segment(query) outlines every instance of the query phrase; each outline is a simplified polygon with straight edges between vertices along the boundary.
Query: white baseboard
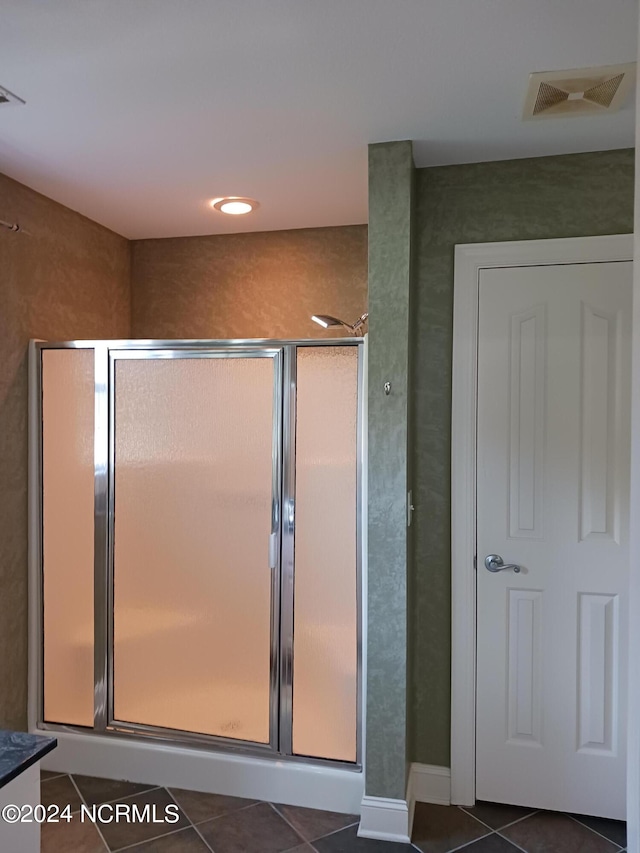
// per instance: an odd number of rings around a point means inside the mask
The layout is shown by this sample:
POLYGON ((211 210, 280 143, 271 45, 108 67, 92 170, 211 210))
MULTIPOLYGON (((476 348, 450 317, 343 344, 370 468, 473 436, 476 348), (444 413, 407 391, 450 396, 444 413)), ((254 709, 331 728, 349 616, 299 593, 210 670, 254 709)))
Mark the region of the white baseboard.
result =
POLYGON ((412 763, 410 769, 407 796, 408 801, 447 805, 451 804, 451 777, 450 768, 441 766, 412 763))
POLYGON ((56 731, 58 747, 42 760, 43 769, 180 788, 353 814, 359 811, 364 785, 362 772, 303 762, 274 760, 129 739, 102 737, 95 735, 56 731))
POLYGON ((450 805, 450 791, 451 787, 450 768, 440 766, 412 763, 410 768, 406 800, 392 799, 364 796, 361 805, 361 819, 358 835, 365 838, 409 843, 412 831, 415 803, 422 802, 443 805, 450 805))
POLYGON ((359 837, 406 843, 410 843, 409 808, 406 800, 364 796, 361 805, 361 819, 358 833, 359 837))
POLYGON ((410 767, 407 789, 408 821, 408 832, 410 837, 412 831, 415 807, 416 802, 429 803, 448 806, 451 802, 451 777, 450 768, 441 766, 412 763, 410 767))

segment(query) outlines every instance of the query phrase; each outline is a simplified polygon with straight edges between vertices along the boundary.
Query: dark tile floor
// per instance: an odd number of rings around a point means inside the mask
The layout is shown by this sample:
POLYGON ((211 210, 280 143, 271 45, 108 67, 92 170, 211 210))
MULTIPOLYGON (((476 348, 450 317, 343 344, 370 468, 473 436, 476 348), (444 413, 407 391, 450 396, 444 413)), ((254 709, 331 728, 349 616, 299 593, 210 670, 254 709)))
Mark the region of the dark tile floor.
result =
POLYGON ((626 826, 623 822, 551 812, 538 812, 520 807, 479 802, 472 808, 451 807, 423 804, 416 804, 413 831, 413 846, 424 853, 450 853, 461 849, 465 853, 516 853, 521 850, 527 853, 618 853, 626 847, 626 826))
POLYGON ((480 803, 469 809, 422 804, 416 806, 412 846, 357 838, 358 817, 264 802, 90 777, 42 772, 42 804, 71 805, 72 820, 42 825, 42 853, 102 853, 125 850, 135 853, 213 853, 333 853, 449 853, 460 850, 471 853, 620 853, 626 846, 625 823, 595 818, 535 811, 517 807, 480 803), (114 814, 119 803, 125 815, 135 804, 140 814, 147 805, 149 818, 143 822, 81 822, 80 811, 82 803, 89 807, 110 804, 104 815, 114 814), (161 822, 167 806, 177 819, 174 823, 161 822))

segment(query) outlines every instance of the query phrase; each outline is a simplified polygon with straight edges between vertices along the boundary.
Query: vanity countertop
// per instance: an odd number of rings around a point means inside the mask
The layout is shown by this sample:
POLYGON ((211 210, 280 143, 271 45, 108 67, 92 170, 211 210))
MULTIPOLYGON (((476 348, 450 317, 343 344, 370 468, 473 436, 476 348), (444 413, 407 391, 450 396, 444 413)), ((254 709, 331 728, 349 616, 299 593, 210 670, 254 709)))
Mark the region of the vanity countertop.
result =
POLYGON ((45 736, 0 729, 0 788, 18 776, 25 770, 56 747, 57 741, 56 737, 45 736))

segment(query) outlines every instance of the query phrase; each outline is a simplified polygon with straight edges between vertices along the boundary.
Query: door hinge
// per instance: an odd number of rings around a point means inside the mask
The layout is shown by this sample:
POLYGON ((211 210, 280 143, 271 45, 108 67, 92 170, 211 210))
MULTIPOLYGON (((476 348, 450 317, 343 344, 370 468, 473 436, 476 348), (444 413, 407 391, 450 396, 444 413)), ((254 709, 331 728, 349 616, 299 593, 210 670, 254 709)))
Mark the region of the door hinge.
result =
POLYGON ((478 571, 477 570, 477 554, 475 554, 473 560, 473 564, 474 570, 478 571))

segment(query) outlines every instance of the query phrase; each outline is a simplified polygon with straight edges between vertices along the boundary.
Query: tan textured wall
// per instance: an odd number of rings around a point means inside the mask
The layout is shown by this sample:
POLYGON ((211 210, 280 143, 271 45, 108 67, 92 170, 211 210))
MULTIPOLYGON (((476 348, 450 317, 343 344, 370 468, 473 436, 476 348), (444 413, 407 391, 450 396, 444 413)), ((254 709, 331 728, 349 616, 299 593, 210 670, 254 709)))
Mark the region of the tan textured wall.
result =
POLYGON ((137 241, 132 244, 132 335, 139 338, 245 338, 253 337, 296 338, 328 337, 330 333, 309 320, 312 313, 327 313, 352 322, 367 308, 367 226, 360 225, 314 229, 137 241))
POLYGON ((26 724, 27 668, 27 346, 30 338, 57 339, 128 337, 130 333, 130 247, 127 240, 7 177, 0 175, 0 219, 20 222, 25 232, 16 233, 0 230, 0 727, 22 729, 26 724))

